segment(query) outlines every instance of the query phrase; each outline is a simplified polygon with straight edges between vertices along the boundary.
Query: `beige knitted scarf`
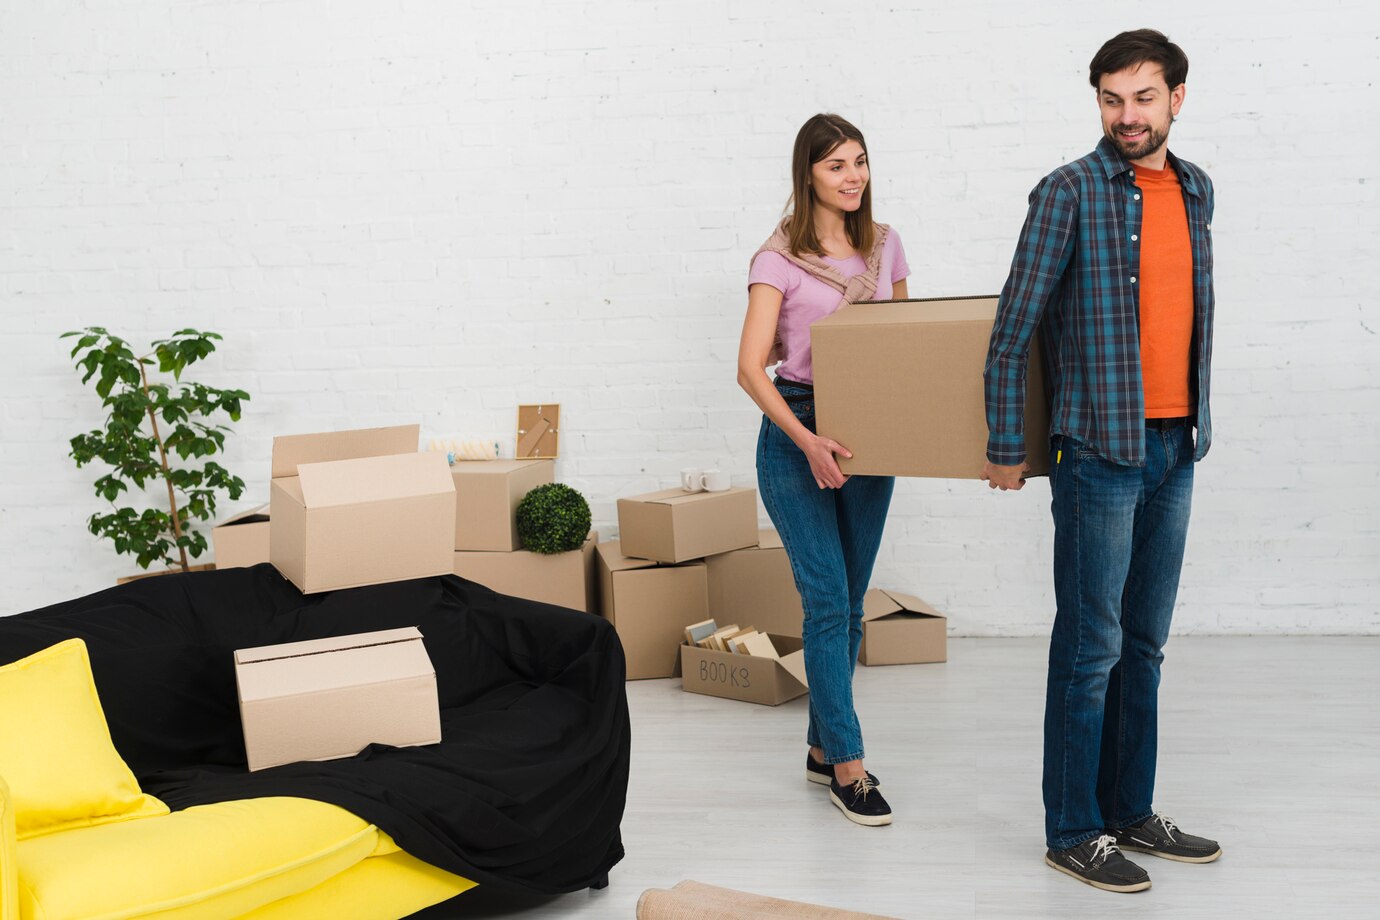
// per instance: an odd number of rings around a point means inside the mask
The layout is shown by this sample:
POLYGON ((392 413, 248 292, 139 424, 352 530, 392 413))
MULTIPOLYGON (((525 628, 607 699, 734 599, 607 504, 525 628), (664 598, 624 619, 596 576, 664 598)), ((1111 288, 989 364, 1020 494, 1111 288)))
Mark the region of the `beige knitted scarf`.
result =
MULTIPOLYGON (((796 254, 791 251, 789 233, 786 228, 789 217, 782 220, 767 241, 754 253, 752 261, 765 252, 776 252, 793 264, 839 291, 841 295, 840 309, 848 304, 871 299, 878 287, 883 247, 889 232, 889 225, 875 223, 874 244, 865 257, 865 271, 847 279, 819 255, 808 253, 796 254)), ((779 337, 773 344, 768 360, 768 365, 776 363, 783 357, 779 337)))

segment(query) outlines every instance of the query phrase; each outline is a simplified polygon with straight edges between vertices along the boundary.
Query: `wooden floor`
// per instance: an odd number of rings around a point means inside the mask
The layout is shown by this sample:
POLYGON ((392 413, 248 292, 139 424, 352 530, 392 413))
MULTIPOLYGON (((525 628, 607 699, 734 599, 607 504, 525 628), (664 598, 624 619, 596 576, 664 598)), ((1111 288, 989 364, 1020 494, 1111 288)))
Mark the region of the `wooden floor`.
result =
POLYGON ((677 679, 628 684, 633 726, 633 772, 623 830, 627 854, 605 890, 522 902, 478 890, 425 913, 426 917, 632 918, 639 893, 685 879, 903 918, 1171 917, 1175 920, 1376 917, 1380 906, 1380 638, 1175 638, 1168 647, 1161 694, 1161 741, 1156 806, 1189 831, 1220 839, 1225 855, 1215 864, 1193 866, 1139 856, 1152 877, 1153 889, 1132 896, 1095 891, 1044 866, 1039 786, 1046 641, 1003 639, 952 640, 947 664, 857 669, 856 690, 871 770, 879 776, 896 815, 890 828, 863 828, 848 823, 829 802, 827 790, 802 779, 806 698, 773 708, 683 693, 677 679))

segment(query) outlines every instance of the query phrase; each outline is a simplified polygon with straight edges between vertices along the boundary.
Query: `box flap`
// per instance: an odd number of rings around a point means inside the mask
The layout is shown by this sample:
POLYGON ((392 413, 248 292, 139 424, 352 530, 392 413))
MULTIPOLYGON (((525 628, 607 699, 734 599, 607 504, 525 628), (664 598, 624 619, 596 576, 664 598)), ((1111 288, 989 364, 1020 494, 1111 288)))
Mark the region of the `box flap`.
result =
POLYGON ((678 487, 671 489, 620 499, 620 501, 638 502, 652 504, 676 505, 694 501, 701 501, 720 496, 747 491, 747 487, 736 487, 715 492, 702 491, 698 492, 688 492, 678 487))
POLYGON ((998 298, 993 296, 943 299, 922 299, 853 303, 812 324, 812 329, 840 326, 907 324, 919 321, 930 322, 947 322, 992 321, 995 317, 998 298))
POLYGON ((804 687, 808 687, 803 650, 786 655, 778 660, 779 665, 804 687))
POLYGON ((234 657, 237 665, 327 653, 341 650, 410 641, 420 641, 423 637, 418 627, 403 627, 392 629, 271 645, 235 650, 234 657))
POLYGON ((421 452, 368 457, 348 460, 300 464, 297 469, 304 504, 309 509, 346 505, 441 493, 454 493, 454 484, 445 456, 437 452, 421 452))
POLYGON ((759 541, 758 548, 763 549, 778 549, 783 548, 783 543, 777 531, 767 528, 763 528, 759 530, 759 541))
POLYGON ((418 452, 420 434, 420 424, 274 437, 272 450, 271 471, 272 478, 297 475, 297 469, 300 464, 418 452))
POLYGON ((904 608, 892 598, 889 593, 880 589, 870 589, 864 594, 862 622, 865 622, 883 617, 900 611, 904 608))
POLYGON ((269 520, 269 504, 265 503, 257 507, 240 512, 225 519, 214 526, 217 528, 235 526, 235 525, 265 522, 269 520))
POLYGON ((938 617, 946 616, 924 600, 914 596, 887 589, 879 589, 903 610, 938 617))

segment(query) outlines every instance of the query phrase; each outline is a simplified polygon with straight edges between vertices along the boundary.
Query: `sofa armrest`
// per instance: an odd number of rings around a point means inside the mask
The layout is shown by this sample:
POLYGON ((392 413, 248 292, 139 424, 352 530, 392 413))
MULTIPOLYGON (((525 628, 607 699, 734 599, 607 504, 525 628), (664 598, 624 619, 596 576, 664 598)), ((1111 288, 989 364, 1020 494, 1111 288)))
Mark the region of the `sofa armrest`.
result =
POLYGON ((9 787, 0 775, 0 920, 18 920, 18 879, 16 829, 14 809, 9 787))
POLYGON ((0 920, 18 920, 18 876, 16 830, 16 822, 11 792, 4 778, 0 775, 0 920))

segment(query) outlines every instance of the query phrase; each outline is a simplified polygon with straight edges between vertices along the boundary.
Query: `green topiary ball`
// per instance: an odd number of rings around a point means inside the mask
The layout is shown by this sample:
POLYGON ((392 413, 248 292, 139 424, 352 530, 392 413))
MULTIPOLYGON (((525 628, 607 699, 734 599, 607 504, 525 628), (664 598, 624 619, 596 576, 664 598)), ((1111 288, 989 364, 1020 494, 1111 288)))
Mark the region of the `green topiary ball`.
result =
POLYGON ((555 554, 580 548, 589 534, 592 518, 588 503, 580 492, 564 484, 552 483, 539 486, 528 492, 516 509, 516 523, 519 536, 525 549, 542 554, 555 554))

